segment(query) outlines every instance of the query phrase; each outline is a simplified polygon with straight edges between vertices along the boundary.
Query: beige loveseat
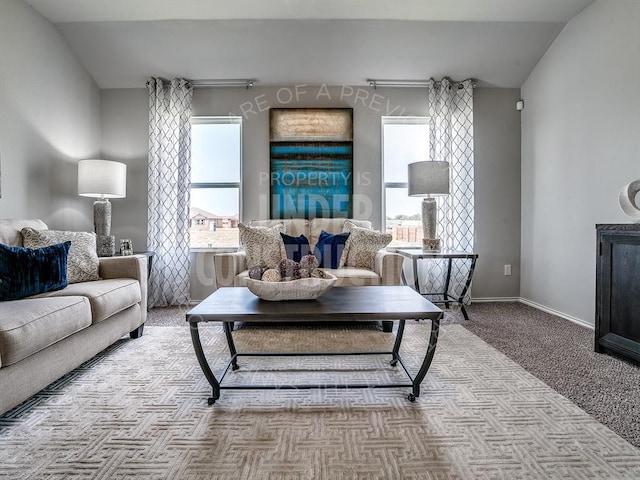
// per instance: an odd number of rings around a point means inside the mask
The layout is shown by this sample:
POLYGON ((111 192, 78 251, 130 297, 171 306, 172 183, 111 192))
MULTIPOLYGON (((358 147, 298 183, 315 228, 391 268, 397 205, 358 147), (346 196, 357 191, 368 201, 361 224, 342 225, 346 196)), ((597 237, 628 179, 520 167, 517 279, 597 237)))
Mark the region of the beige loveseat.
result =
MULTIPOLYGON (((80 365, 128 333, 134 339, 141 335, 147 312, 147 258, 143 256, 99 258, 99 280, 95 281, 69 284, 66 288, 18 300, 0 301, 0 414, 16 406, 51 383, 80 365)), ((41 220, 0 220, 0 243, 12 246, 22 246, 22 236, 20 232, 24 226, 40 230, 48 228, 41 220)))
MULTIPOLYGON (((323 268, 327 272, 331 273, 337 277, 336 286, 395 285, 400 285, 403 257, 397 254, 382 249, 375 255, 373 269, 358 268, 345 266, 337 269, 323 268)), ((287 235, 296 237, 303 234, 307 237, 312 251, 323 229, 332 235, 343 231, 345 218, 316 218, 311 220, 297 219, 252 220, 250 226, 258 226, 271 227, 279 223, 284 223, 287 235)), ((246 256, 244 250, 233 253, 221 253, 214 256, 216 288, 245 286, 248 275, 246 256)), ((355 224, 361 227, 371 229, 372 225, 370 221, 349 219, 355 224)), ((392 322, 383 322, 383 329, 388 332, 392 326, 392 322)))

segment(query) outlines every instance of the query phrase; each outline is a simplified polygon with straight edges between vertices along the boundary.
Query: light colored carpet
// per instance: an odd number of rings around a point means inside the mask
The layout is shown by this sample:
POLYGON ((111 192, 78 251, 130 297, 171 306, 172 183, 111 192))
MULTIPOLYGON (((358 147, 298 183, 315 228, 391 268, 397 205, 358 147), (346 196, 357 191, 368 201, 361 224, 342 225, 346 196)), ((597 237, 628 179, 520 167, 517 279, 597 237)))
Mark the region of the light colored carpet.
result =
MULTIPOLYGON (((184 479, 494 479, 628 479, 640 477, 640 451, 460 325, 444 325, 431 370, 425 380, 421 397, 414 403, 407 402, 408 389, 346 390, 222 391, 220 402, 210 408, 205 401, 211 391, 195 359, 187 325, 180 327, 148 327, 140 340, 123 340, 0 419, 0 474, 1 478, 184 479)), ((356 345, 377 349, 389 344, 392 336, 375 330, 248 329, 236 331, 238 346, 244 349, 287 349, 352 348, 356 345)), ((382 370, 381 375, 395 378, 396 370, 385 362, 366 356, 353 364, 333 358, 322 361, 294 357, 273 362, 241 358, 242 368, 231 375, 271 380, 303 375, 311 379, 373 378, 372 364, 382 370)), ((403 353, 412 365, 418 364, 428 338, 429 322, 408 323, 403 353)), ((207 324, 200 330, 212 363, 222 367, 227 352, 221 327, 207 324)))

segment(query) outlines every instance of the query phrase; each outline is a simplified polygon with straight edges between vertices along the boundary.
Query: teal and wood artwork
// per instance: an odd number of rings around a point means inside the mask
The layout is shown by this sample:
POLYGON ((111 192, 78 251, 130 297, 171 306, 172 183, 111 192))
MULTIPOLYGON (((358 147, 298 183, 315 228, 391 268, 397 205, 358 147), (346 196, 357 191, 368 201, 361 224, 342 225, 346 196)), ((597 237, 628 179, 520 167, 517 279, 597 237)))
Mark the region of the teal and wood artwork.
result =
POLYGON ((328 109, 308 108, 275 108, 270 110, 270 170, 271 218, 348 218, 352 216, 353 172, 353 110, 349 108, 332 108, 328 109))

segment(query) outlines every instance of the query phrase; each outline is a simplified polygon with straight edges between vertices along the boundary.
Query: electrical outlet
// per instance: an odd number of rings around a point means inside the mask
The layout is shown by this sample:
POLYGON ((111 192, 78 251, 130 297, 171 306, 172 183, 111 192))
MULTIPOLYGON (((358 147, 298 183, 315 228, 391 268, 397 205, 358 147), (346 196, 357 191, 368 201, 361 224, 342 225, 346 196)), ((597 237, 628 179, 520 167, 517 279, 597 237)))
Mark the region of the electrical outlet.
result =
POLYGON ((507 276, 511 276, 512 272, 511 269, 511 265, 507 264, 508 265, 504 265, 504 275, 507 276))

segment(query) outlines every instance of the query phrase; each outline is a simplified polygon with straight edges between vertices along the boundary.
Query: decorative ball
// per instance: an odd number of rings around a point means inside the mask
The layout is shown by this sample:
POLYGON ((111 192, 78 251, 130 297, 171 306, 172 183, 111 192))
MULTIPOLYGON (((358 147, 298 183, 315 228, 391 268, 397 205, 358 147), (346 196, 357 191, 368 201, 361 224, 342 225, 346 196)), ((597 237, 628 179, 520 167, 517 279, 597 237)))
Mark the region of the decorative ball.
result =
POLYGON ((274 269, 267 269, 263 274, 261 279, 262 281, 271 282, 280 282, 282 278, 280 273, 278 270, 274 269))
POLYGON ((328 276, 322 269, 316 268, 311 273, 311 277, 320 278, 328 278, 328 276))
POLYGON ((300 267, 306 269, 310 271, 318 267, 319 265, 318 259, 311 253, 310 253, 306 255, 300 260, 300 267))
POLYGON ((254 266, 249 268, 248 274, 251 279, 259 280, 263 277, 262 276, 266 269, 260 266, 254 266))
POLYGON ((299 276, 300 264, 290 259, 283 259, 278 266, 281 277, 290 277, 299 276))
POLYGON ((311 273, 309 269, 307 268, 300 268, 299 272, 300 278, 309 278, 311 273))

